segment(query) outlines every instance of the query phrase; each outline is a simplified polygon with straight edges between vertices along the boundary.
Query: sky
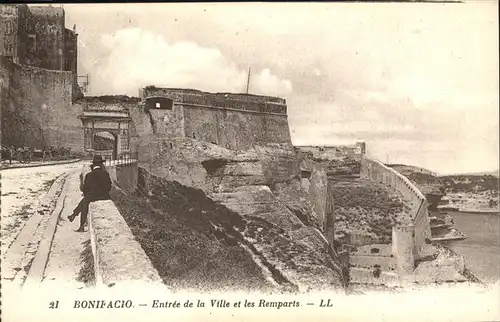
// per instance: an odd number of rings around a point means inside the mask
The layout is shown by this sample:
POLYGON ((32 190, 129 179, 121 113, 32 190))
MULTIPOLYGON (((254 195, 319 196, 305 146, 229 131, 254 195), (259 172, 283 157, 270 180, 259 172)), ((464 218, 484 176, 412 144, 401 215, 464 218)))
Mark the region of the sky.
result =
POLYGON ((383 162, 413 164, 441 173, 492 171, 499 168, 499 114, 498 9, 496 1, 479 0, 460 4, 426 3, 284 3, 80 4, 64 5, 67 27, 71 29, 75 23, 79 41, 79 75, 90 74, 89 95, 118 94, 138 96, 138 89, 145 86, 193 88, 206 91, 245 92, 249 66, 251 68, 250 93, 277 96, 287 99, 288 117, 292 140, 295 145, 321 145, 350 144, 360 139, 367 142, 367 154, 383 162))

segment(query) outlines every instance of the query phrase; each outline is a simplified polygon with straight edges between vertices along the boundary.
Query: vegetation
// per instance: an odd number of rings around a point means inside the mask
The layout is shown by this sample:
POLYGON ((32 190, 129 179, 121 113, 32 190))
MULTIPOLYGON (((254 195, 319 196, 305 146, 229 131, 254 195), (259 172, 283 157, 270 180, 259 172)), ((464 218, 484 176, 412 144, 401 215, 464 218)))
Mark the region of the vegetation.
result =
POLYGON ((159 273, 166 285, 178 290, 195 289, 199 292, 230 290, 239 290, 248 291, 265 290, 270 286, 262 274, 261 268, 254 262, 250 254, 243 248, 239 246, 240 238, 234 228, 243 229, 246 223, 240 216, 208 198, 202 191, 184 186, 176 182, 156 182, 151 196, 147 198, 140 194, 128 195, 117 189, 111 191, 112 198, 135 236, 159 273))
POLYGON ((396 224, 401 223, 408 220, 408 215, 409 207, 405 205, 402 197, 396 191, 377 183, 367 180, 351 180, 330 182, 330 188, 333 194, 334 203, 335 225, 334 223, 336 237, 342 245, 345 243, 350 244, 352 235, 363 236, 367 242, 376 243, 390 243, 392 236, 392 227, 396 224))
POLYGON ((498 191, 500 182, 498 177, 491 175, 452 175, 448 176, 439 177, 443 183, 448 191, 454 193, 459 192, 484 191, 498 191))

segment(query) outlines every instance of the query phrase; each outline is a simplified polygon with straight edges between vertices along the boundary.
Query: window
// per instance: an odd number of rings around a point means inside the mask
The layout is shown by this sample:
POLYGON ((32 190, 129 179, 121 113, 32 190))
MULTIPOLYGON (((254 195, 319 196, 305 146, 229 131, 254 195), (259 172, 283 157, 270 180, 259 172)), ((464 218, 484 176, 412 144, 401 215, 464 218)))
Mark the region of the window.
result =
POLYGON ((159 102, 156 102, 155 106, 156 108, 160 108, 161 106, 159 102))

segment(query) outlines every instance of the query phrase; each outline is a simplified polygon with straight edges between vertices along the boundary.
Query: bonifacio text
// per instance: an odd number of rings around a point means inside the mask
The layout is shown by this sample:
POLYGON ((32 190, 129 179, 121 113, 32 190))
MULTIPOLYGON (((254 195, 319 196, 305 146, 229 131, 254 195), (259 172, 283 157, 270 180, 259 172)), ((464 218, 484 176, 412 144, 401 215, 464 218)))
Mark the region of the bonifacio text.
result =
POLYGON ((169 309, 194 308, 274 308, 278 309, 285 308, 297 308, 302 306, 311 305, 322 307, 333 307, 332 303, 330 299, 325 300, 321 300, 317 303, 307 303, 303 304, 296 300, 290 301, 273 301, 265 299, 253 300, 246 299, 229 301, 224 299, 201 300, 197 299, 195 300, 187 300, 181 301, 177 300, 169 301, 153 300, 147 303, 136 303, 130 300, 74 300, 73 307, 75 309, 128 309, 138 307, 158 308, 169 309))

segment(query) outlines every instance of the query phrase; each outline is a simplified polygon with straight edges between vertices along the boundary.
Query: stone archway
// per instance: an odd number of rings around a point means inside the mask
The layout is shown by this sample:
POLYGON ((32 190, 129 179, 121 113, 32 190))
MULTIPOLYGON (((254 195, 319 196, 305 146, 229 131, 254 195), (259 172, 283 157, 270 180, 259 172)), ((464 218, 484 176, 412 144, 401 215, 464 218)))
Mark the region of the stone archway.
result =
POLYGON ((92 113, 85 113, 85 111, 80 117, 83 125, 84 135, 84 150, 91 154, 96 154, 98 150, 100 153, 106 155, 108 159, 118 160, 122 155, 130 152, 130 146, 129 123, 131 120, 128 114, 124 113, 123 117, 117 117, 116 111, 111 118, 108 111, 92 111, 92 113))

